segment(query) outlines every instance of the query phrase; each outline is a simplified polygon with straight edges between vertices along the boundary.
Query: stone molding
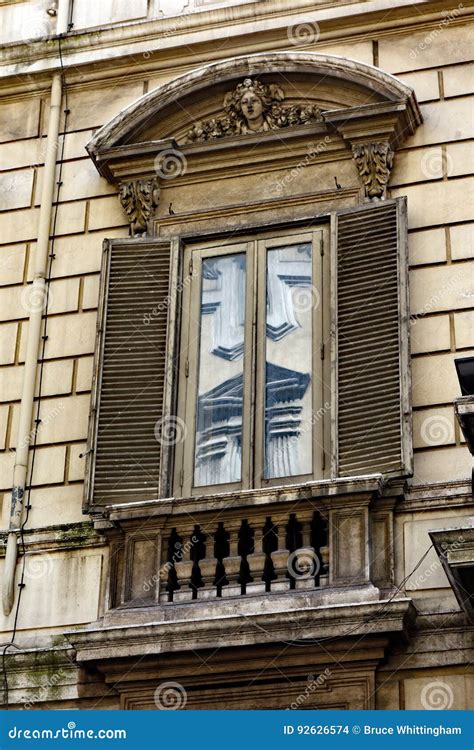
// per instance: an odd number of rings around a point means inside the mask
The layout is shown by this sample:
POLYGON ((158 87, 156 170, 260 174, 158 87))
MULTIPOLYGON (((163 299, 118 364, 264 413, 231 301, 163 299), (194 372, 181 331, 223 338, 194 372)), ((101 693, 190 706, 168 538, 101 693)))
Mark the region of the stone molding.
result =
POLYGON ((242 79, 259 77, 263 75, 308 76, 316 86, 319 80, 325 80, 326 86, 330 81, 336 90, 342 90, 347 83, 366 93, 368 100, 377 103, 333 110, 324 114, 325 121, 333 124, 339 121, 343 127, 347 121, 354 122, 357 113, 365 120, 368 113, 372 120, 380 114, 386 119, 388 105, 397 120, 405 120, 398 132, 406 128, 406 134, 412 133, 421 122, 421 116, 413 90, 394 77, 368 65, 341 57, 314 53, 292 52, 280 52, 249 55, 205 65, 177 78, 141 97, 126 108, 96 133, 86 148, 102 174, 99 164, 102 151, 128 143, 139 141, 139 132, 153 122, 159 122, 165 109, 188 96, 204 96, 215 84, 233 83, 235 87, 242 79))
POLYGON ((140 236, 148 233, 150 224, 150 220, 159 203, 159 187, 157 178, 151 179, 132 180, 120 183, 119 188, 119 197, 122 207, 126 214, 130 223, 130 228, 132 236, 140 236))
POLYGON ((285 595, 286 607, 272 609, 272 597, 254 597, 254 613, 250 616, 247 599, 244 612, 233 611, 224 617, 215 618, 212 613, 205 615, 205 609, 194 602, 184 608, 180 605, 176 607, 176 618, 160 622, 147 620, 144 624, 130 624, 130 612, 127 616, 128 624, 106 626, 104 622, 81 629, 67 631, 63 634, 76 650, 78 662, 84 663, 138 656, 174 652, 197 651, 201 649, 244 646, 281 641, 333 637, 340 638, 346 635, 357 636, 394 633, 406 633, 415 620, 416 612, 411 599, 402 597, 384 601, 374 597, 371 601, 352 601, 336 606, 320 606, 316 593, 298 595, 293 592, 285 595), (291 611, 291 624, 287 618, 291 611))
POLYGON ((97 132, 86 147, 101 175, 118 187, 121 202, 130 222, 132 236, 153 233, 152 221, 157 208, 160 187, 167 187, 171 179, 188 184, 204 174, 230 178, 241 167, 251 146, 256 173, 267 164, 271 149, 274 168, 287 165, 290 153, 295 160, 317 140, 325 146, 313 154, 312 159, 328 162, 349 150, 354 160, 366 199, 375 200, 385 197, 395 149, 421 124, 421 116, 413 90, 393 77, 376 68, 343 58, 312 53, 285 52, 249 55, 203 66, 177 78, 138 99, 97 132), (318 81, 334 88, 333 101, 345 101, 344 86, 352 87, 357 93, 359 104, 328 110, 317 105, 318 81), (183 101, 181 111, 186 112, 190 96, 192 101, 203 103, 211 117, 193 121, 167 124, 168 115, 183 101), (292 98, 288 105, 282 103, 287 93, 284 81, 293 77, 309 81, 317 99, 306 99, 302 90, 300 102, 292 87, 292 98), (212 116, 215 105, 215 89, 227 83, 229 87, 223 98, 221 111, 212 116), (167 137, 153 140, 146 140, 152 124, 167 137), (176 167, 171 175, 161 166, 169 163, 176 167), (283 128, 285 141, 283 152, 281 142, 283 128), (210 109, 207 100, 214 102, 210 109))
MULTIPOLYGON (((317 7, 312 0, 267 0, 263 3, 247 3, 214 8, 180 15, 178 28, 174 17, 146 19, 139 23, 131 22, 90 29, 74 29, 64 36, 61 43, 64 60, 68 68, 68 81, 81 84, 96 80, 96 63, 103 61, 105 49, 115 71, 120 75, 130 71, 131 62, 140 61, 140 66, 153 74, 162 68, 155 58, 163 50, 178 48, 188 52, 189 58, 188 64, 192 64, 193 45, 202 43, 211 28, 215 38, 259 35, 261 39, 269 29, 269 17, 276 29, 281 28, 285 39, 288 27, 306 23, 310 12, 312 21, 320 30, 319 42, 331 44, 336 29, 344 42, 351 44, 358 33, 366 35, 372 30, 376 35, 388 30, 412 29, 413 21, 424 26, 427 34, 439 28, 439 23, 445 19, 446 13, 440 5, 431 1, 425 7, 401 1, 397 3, 397 12, 393 18, 387 13, 385 0, 373 0, 369 7, 361 8, 359 3, 346 6, 342 15, 327 10, 332 6, 337 12, 338 0, 317 7)), ((33 64, 36 78, 22 82, 24 90, 36 90, 38 76, 46 87, 50 72, 60 70, 57 49, 57 37, 35 39, 33 45, 30 41, 18 40, 4 45, 2 77, 12 76, 13 81, 23 74, 31 75, 33 64)), ((452 23, 457 24, 465 22, 464 16, 470 15, 470 7, 463 7, 452 23)))
POLYGON ((387 187, 393 163, 394 153, 388 142, 370 142, 365 144, 353 144, 352 150, 362 184, 363 184, 366 198, 371 199, 377 198, 382 199, 386 197, 387 191, 387 187))
MULTIPOLYGON (((294 504, 306 499, 318 503, 318 507, 329 509, 356 507, 367 504, 381 493, 384 483, 381 475, 374 474, 366 477, 356 477, 352 479, 343 479, 320 480, 299 485, 290 485, 284 488, 264 488, 238 492, 177 498, 165 498, 150 502, 140 502, 107 506, 103 511, 103 517, 113 522, 130 521, 134 519, 139 523, 141 519, 153 516, 159 527, 163 524, 158 519, 173 516, 237 509, 253 508, 257 509, 277 503, 282 507, 294 504)), ((102 520, 98 520, 99 528, 102 528, 102 520)))

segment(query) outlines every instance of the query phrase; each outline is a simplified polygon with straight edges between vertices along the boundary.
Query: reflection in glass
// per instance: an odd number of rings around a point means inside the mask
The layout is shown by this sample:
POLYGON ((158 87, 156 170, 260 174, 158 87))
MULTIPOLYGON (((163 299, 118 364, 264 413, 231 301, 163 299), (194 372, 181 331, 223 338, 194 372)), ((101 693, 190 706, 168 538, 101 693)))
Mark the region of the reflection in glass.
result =
POLYGON ((314 304, 312 281, 312 250, 310 242, 267 250, 266 303, 265 414, 264 476, 268 479, 308 474, 312 473, 312 409, 311 396, 312 342, 312 316, 314 304))
POLYGON ((245 285, 246 267, 244 254, 231 254, 203 260, 202 271, 197 416, 196 428, 194 486, 206 486, 241 481, 242 445, 243 363, 245 320, 245 285))

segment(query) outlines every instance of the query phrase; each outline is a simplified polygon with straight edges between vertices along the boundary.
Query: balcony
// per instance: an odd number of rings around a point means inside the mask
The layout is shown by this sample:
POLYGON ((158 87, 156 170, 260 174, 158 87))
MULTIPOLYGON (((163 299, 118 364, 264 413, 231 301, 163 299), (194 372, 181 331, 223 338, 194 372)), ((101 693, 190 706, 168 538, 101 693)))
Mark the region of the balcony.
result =
POLYGON ((350 480, 341 479, 231 493, 110 506, 95 524, 108 540, 110 555, 108 582, 103 615, 97 622, 65 634, 81 664, 99 670, 114 690, 120 691, 122 708, 151 708, 158 675, 179 681, 189 689, 190 706, 203 707, 208 705, 196 697, 201 689, 221 706, 220 686, 228 683, 229 658, 240 665, 244 680, 254 673, 257 685, 263 666, 291 656, 298 666, 310 658, 316 671, 330 665, 332 675, 329 695, 321 697, 321 707, 348 700, 347 668, 357 673, 350 705, 369 708, 373 702, 374 673, 391 639, 405 638, 416 614, 410 600, 398 593, 393 587, 393 510, 400 487, 387 488, 379 474, 350 480), (210 676, 207 657, 217 653, 210 676))
POLYGON ((194 600, 204 600, 297 590, 308 590, 328 585, 329 554, 328 539, 328 521, 319 512, 309 509, 296 513, 276 512, 272 515, 253 514, 243 518, 233 512, 223 521, 216 521, 206 530, 204 526, 193 524, 175 527, 165 536, 160 569, 160 603, 179 603, 194 600))

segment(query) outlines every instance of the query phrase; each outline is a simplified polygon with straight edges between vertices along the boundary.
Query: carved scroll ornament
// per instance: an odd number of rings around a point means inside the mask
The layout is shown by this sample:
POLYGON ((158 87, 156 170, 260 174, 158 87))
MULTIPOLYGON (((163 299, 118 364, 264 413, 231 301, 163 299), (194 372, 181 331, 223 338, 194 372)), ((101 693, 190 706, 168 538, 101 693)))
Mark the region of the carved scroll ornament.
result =
POLYGON ((226 94, 223 101, 224 114, 217 117, 195 123, 192 129, 187 132, 186 142, 205 141, 235 135, 250 133, 269 131, 296 125, 302 125, 322 121, 322 112, 317 106, 309 104, 285 106, 281 104, 286 96, 280 86, 273 84, 264 84, 257 80, 248 78, 237 85, 235 89, 226 94))
POLYGON ((129 219, 132 235, 147 234, 149 221, 158 205, 159 201, 159 187, 157 178, 153 178, 126 182, 119 184, 119 198, 122 206, 129 219))
POLYGON ((352 149, 353 153, 360 177, 364 186, 366 197, 373 199, 376 198, 385 198, 386 194, 386 190, 393 162, 394 153, 388 142, 375 142, 376 143, 353 144, 352 149))

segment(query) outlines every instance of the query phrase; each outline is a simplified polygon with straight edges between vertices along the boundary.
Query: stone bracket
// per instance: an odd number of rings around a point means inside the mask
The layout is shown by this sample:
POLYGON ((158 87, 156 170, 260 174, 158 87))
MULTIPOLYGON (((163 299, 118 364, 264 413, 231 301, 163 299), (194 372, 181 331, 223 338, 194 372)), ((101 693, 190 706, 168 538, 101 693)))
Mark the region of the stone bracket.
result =
POLYGON ((365 144, 352 144, 352 150, 354 158, 365 193, 365 197, 370 200, 375 199, 385 199, 387 194, 387 186, 390 176, 393 160, 394 153, 388 142, 370 142, 365 144))
POLYGON ((414 133, 419 122, 403 100, 398 101, 329 111, 324 113, 324 120, 342 139, 351 150, 367 200, 378 200, 387 198, 387 188, 393 163, 394 153, 409 133, 414 133))
POLYGON ((122 207, 126 214, 130 223, 130 231, 132 236, 143 236, 151 233, 151 220, 158 206, 160 193, 158 179, 156 178, 149 178, 126 181, 119 184, 119 197, 122 207))

